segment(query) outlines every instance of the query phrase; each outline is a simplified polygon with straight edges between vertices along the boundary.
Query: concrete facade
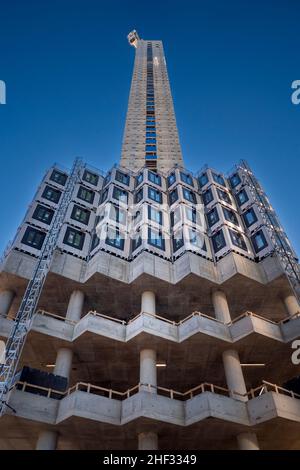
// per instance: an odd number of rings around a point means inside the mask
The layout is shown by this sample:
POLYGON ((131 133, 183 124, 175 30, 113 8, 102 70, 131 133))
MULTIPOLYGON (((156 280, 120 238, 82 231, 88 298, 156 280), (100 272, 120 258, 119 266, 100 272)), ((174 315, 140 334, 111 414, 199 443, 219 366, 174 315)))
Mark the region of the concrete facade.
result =
MULTIPOLYGON (((284 387, 288 381, 300 373, 291 360, 291 343, 300 337, 300 311, 296 292, 292 289, 288 271, 272 234, 245 174, 239 166, 229 177, 211 168, 205 168, 196 176, 184 169, 163 50, 162 42, 141 40, 134 31, 128 37, 136 52, 120 166, 115 166, 106 175, 87 166, 82 169, 73 191, 48 274, 28 328, 28 333, 19 363, 19 371, 24 365, 68 379, 67 391, 26 382, 17 382, 7 397, 9 405, 0 419, 0 449, 138 449, 145 450, 168 449, 300 449, 300 395, 284 387)), ((11 246, 2 259, 0 273, 0 338, 5 341, 10 338, 28 282, 32 277, 68 179, 68 173, 54 166, 46 174, 11 246)), ((281 240, 289 258, 295 260, 295 255, 287 240, 281 240)), ((276 218, 277 236, 285 237, 276 218)))

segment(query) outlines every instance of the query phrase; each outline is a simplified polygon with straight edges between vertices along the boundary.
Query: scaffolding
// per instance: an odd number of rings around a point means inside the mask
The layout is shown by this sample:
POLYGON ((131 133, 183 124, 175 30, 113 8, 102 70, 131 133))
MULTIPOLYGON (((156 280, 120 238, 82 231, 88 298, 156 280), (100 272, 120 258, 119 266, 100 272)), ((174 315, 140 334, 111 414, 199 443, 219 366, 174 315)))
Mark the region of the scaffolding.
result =
POLYGON ((35 268, 33 275, 28 284, 6 344, 6 362, 1 366, 0 373, 0 416, 4 413, 7 404, 6 397, 8 393, 14 385, 14 379, 18 365, 37 306, 47 275, 50 269, 60 233, 62 227, 66 216, 67 210, 72 199, 75 186, 80 179, 81 173, 85 166, 81 158, 76 158, 70 174, 67 180, 65 189, 55 214, 52 224, 46 237, 35 268))
POLYGON ((298 260, 294 251, 291 246, 285 233, 274 210, 270 204, 266 195, 260 184, 254 175, 249 165, 245 160, 241 160, 241 162, 235 167, 242 177, 242 181, 248 187, 260 213, 274 247, 274 251, 278 256, 282 267, 287 277, 291 287, 298 301, 300 301, 300 269, 298 260))

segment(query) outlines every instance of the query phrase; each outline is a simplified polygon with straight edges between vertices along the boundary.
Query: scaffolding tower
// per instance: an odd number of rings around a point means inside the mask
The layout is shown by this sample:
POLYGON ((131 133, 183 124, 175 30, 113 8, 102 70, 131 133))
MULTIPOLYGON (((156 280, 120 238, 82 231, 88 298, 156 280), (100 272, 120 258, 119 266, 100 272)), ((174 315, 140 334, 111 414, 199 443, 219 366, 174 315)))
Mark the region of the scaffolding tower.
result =
POLYGON ((6 360, 0 369, 0 416, 4 413, 6 405, 6 397, 8 393, 14 385, 14 379, 18 365, 26 340, 46 278, 50 269, 60 232, 63 225, 70 202, 71 202, 75 186, 80 179, 81 173, 85 166, 81 158, 76 158, 69 176, 60 202, 57 208, 52 224, 46 237, 34 271, 33 275, 28 284, 19 309, 6 343, 6 360))
POLYGON ((244 159, 235 167, 241 174, 243 183, 247 185, 256 204, 261 215, 269 235, 274 247, 274 252, 277 254, 282 267, 287 277, 291 287, 299 303, 300 301, 300 269, 298 260, 294 251, 285 233, 273 208, 270 204, 265 193, 257 179, 254 175, 249 165, 244 159))

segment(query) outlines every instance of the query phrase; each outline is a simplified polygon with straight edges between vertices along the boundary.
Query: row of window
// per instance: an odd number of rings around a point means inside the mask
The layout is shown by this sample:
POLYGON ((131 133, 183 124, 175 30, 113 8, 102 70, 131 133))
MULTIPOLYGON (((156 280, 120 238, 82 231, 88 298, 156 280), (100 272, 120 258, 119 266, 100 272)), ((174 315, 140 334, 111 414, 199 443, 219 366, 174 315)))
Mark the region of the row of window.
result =
MULTIPOLYGON (((197 202, 196 196, 194 192, 184 187, 182 187, 182 191, 184 199, 191 203, 196 204, 197 202)), ((175 188, 174 190, 170 192, 169 196, 169 200, 170 204, 171 205, 178 200, 179 197, 178 192, 178 188, 175 188)))
MULTIPOLYGON (((52 202, 57 204, 59 201, 61 197, 62 193, 63 192, 50 186, 46 185, 46 186, 42 194, 42 197, 52 202)), ((94 202, 95 194, 95 192, 83 186, 80 186, 76 197, 82 200, 91 204, 94 202)))
MULTIPOLYGON (((46 237, 46 233, 36 229, 32 227, 27 227, 22 239, 21 242, 22 243, 38 250, 42 248, 44 241, 46 237)), ((85 237, 84 233, 72 228, 73 227, 68 227, 65 234, 63 241, 64 244, 68 245, 77 249, 82 250, 84 243, 85 237)))
MULTIPOLYGON (((129 203, 128 202, 128 192, 114 185, 112 197, 117 200, 125 204, 129 203)), ((163 202, 162 192, 159 190, 152 187, 148 186, 148 198, 160 204, 163 202)), ((189 202, 196 204, 197 200, 195 193, 187 188, 182 187, 183 198, 189 202)), ((179 196, 178 191, 178 187, 169 193, 169 201, 171 205, 178 200, 179 196)), ((143 199, 144 195, 144 188, 141 188, 135 195, 135 203, 139 203, 143 199)), ((109 189, 107 188, 102 194, 101 203, 105 202, 108 197, 108 193, 109 189)), ((154 174, 151 171, 150 174, 154 174)))
MULTIPOLYGON (((223 176, 212 171, 211 174, 214 182, 222 186, 226 187, 226 184, 224 179, 223 176)), ((198 179, 200 187, 202 188, 203 187, 209 182, 208 174, 207 173, 203 173, 198 179)))
POLYGON ((153 70, 153 56, 152 45, 149 43, 147 47, 147 66, 146 101, 146 135, 145 156, 146 160, 157 160, 156 134, 155 113, 154 85, 153 70))
MULTIPOLYGON (((47 233, 28 226, 21 241, 22 243, 38 250, 42 248, 47 233)), ((85 239, 85 234, 71 227, 68 227, 64 236, 63 243, 79 250, 82 250, 85 239)), ((106 243, 107 244, 123 251, 125 241, 124 236, 117 228, 110 228, 107 230, 106 243)), ((161 232, 148 226, 148 243, 153 246, 165 251, 165 240, 161 232)), ((263 230, 258 230, 251 238, 255 252, 258 253, 269 245, 268 244, 265 236, 263 230)), ((206 251, 207 249, 202 235, 191 227, 189 230, 189 242, 196 247, 206 251)), ((229 234, 232 244, 247 252, 247 246, 243 234, 230 229, 228 229, 229 234)), ((226 246, 225 236, 222 229, 212 236, 213 249, 216 254, 226 246)), ((173 248, 174 252, 181 248, 184 243, 182 229, 172 237, 173 248)), ((141 235, 138 233, 132 240, 132 251, 134 251, 141 245, 142 241, 141 235)), ((92 246, 93 249, 98 243, 94 240, 92 246)))
MULTIPOLYGON (((121 224, 126 226, 127 216, 127 212, 123 209, 112 204, 111 203, 109 211, 109 218, 110 220, 121 224)), ((163 225, 163 212, 148 204, 147 210, 148 220, 158 223, 159 225, 163 225)), ((142 220, 142 210, 137 210, 134 215, 133 218, 135 225, 142 220)), ((99 215, 97 220, 96 225, 102 220, 104 219, 105 215, 105 210, 103 213, 99 215)))
MULTIPOLYGON (((68 175, 58 170, 54 169, 51 174, 50 176, 50 180, 62 186, 65 186, 68 176, 68 175)), ((85 181, 92 185, 97 186, 99 181, 99 176, 87 170, 85 170, 82 177, 83 181, 85 181)))
MULTIPOLYGON (((227 208, 222 206, 222 209, 225 220, 237 226, 239 226, 239 223, 236 215, 235 212, 227 208)), ((216 207, 214 207, 211 211, 207 213, 207 218, 208 224, 210 228, 214 225, 220 220, 218 211, 216 207)))
MULTIPOLYGON (((205 251, 207 251, 207 249, 205 241, 203 234, 199 233, 195 229, 189 228, 188 231, 188 242, 196 248, 205 251)), ((179 250, 184 244, 183 230, 179 230, 173 235, 172 239, 173 251, 175 252, 179 250)))
MULTIPOLYGON (((263 230, 259 230, 253 235, 252 235, 251 239, 254 249, 257 254, 269 245, 264 234, 263 230)), ((229 234, 232 244, 243 250, 247 251, 247 246, 243 234, 230 229, 228 229, 229 234)), ((226 243, 223 231, 222 229, 212 236, 212 242, 215 254, 217 253, 226 246, 226 243)))
MULTIPOLYGON (((220 200, 221 200, 226 203, 231 204, 232 204, 232 201, 230 196, 227 192, 220 189, 221 188, 216 188, 217 194, 220 200)), ((208 205, 209 203, 213 201, 214 198, 213 193, 211 188, 210 188, 203 192, 202 197, 204 205, 208 205)))

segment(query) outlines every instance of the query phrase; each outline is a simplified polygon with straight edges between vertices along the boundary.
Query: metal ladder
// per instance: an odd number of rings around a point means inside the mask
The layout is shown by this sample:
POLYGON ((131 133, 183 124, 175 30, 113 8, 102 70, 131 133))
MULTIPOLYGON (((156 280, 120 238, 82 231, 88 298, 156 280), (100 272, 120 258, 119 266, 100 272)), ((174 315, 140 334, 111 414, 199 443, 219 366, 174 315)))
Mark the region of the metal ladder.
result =
POLYGON ((271 240, 274 246, 275 252, 278 256, 282 267, 287 277, 291 287, 299 303, 300 300, 300 269, 299 264, 293 249, 289 247, 289 243, 280 224, 279 220, 274 210, 269 203, 267 197, 260 184, 254 175, 246 160, 242 160, 235 168, 241 172, 243 182, 247 185, 261 215, 271 240))
POLYGON ((6 344, 6 363, 1 366, 0 371, 0 417, 4 413, 6 406, 6 396, 13 386, 17 367, 31 324, 46 278, 50 268, 60 232, 64 222, 69 205, 72 199, 73 192, 76 184, 80 179, 81 172, 85 166, 81 158, 76 158, 70 174, 66 182, 66 186, 49 231, 46 237, 32 277, 28 284, 6 344))

